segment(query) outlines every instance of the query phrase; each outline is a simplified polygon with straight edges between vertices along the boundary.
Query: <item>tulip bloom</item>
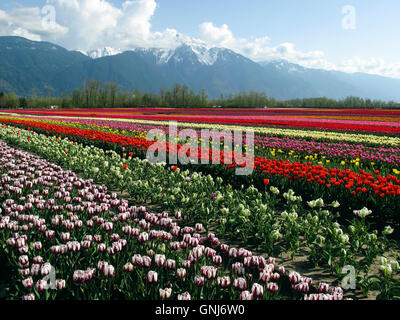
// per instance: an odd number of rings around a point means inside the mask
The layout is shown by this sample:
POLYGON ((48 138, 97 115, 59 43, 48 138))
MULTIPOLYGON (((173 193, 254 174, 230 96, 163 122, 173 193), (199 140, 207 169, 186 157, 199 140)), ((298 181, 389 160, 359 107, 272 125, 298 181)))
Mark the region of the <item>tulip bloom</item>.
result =
POLYGON ((26 269, 20 269, 20 271, 21 275, 25 277, 29 276, 30 272, 30 269, 28 268, 24 268, 26 269))
POLYGON ((217 265, 221 265, 222 263, 222 257, 218 255, 216 255, 212 257, 213 263, 217 265))
POLYGON ((165 264, 166 260, 165 255, 157 254, 155 256, 155 262, 158 267, 161 267, 165 264))
POLYGON ((27 255, 24 255, 19 257, 19 261, 20 265, 24 266, 28 266, 29 264, 29 259, 27 255))
POLYGON ((240 300, 252 300, 253 298, 252 294, 248 291, 242 291, 240 295, 240 300))
POLYGON ((285 267, 281 266, 282 267, 279 267, 278 271, 281 275, 285 275, 286 273, 285 267))
POLYGON ((46 238, 51 239, 53 239, 55 236, 55 231, 49 230, 48 229, 45 233, 46 238))
POLYGON ((27 278, 23 280, 22 279, 22 284, 24 287, 25 288, 32 288, 34 283, 33 282, 33 281, 32 277, 28 277, 30 278, 27 278))
POLYGON ((57 290, 63 290, 66 286, 66 281, 62 279, 56 279, 55 285, 57 290))
POLYGON ((243 278, 238 278, 234 280, 234 286, 237 290, 242 291, 246 290, 247 286, 247 283, 245 279, 243 278))
POLYGON ((177 211, 176 213, 175 211, 175 217, 177 220, 181 220, 182 218, 181 212, 177 211))
POLYGON ((37 242, 33 243, 33 248, 38 251, 40 251, 42 248, 42 243, 40 242, 37 242))
POLYGON ((157 283, 158 279, 158 273, 154 271, 149 271, 146 277, 147 282, 150 284, 157 283))
POLYGON ((259 280, 266 284, 269 282, 272 276, 273 275, 269 272, 264 271, 259 274, 259 280))
POLYGON ((340 287, 335 287, 334 288, 333 287, 331 292, 332 296, 332 299, 335 300, 343 300, 343 295, 344 293, 342 288, 340 287))
POLYGON ((107 264, 103 269, 103 273, 106 278, 110 278, 114 277, 115 273, 115 268, 111 265, 107 264))
POLYGON ((294 284, 298 283, 301 279, 300 273, 299 275, 297 272, 293 272, 289 274, 289 279, 292 284, 294 284))
POLYGON ((113 223, 111 222, 105 222, 102 226, 105 231, 108 232, 112 232, 113 228, 113 223))
POLYGON ((166 268, 170 270, 175 269, 176 263, 176 261, 172 259, 168 259, 166 262, 166 268))
POLYGON ((241 276, 245 274, 245 269, 243 264, 239 262, 238 262, 234 264, 232 264, 232 270, 233 270, 238 274, 236 275, 241 276))
POLYGON ((140 243, 146 243, 149 239, 149 234, 145 232, 143 232, 139 235, 138 239, 140 243))
POLYGON ((238 254, 238 250, 236 248, 233 248, 229 249, 229 257, 232 258, 237 258, 238 254))
POLYGON ((50 263, 46 263, 41 266, 41 274, 42 276, 46 276, 50 274, 52 267, 50 263))
POLYGON ((224 289, 226 289, 226 288, 230 287, 231 283, 230 277, 229 276, 225 276, 223 277, 218 277, 217 281, 219 286, 224 289))
POLYGON ((303 283, 299 283, 295 285, 293 285, 293 289, 296 291, 306 293, 310 292, 309 291, 309 287, 308 283, 302 282, 303 283))
POLYGON ((318 287, 319 294, 320 293, 328 293, 329 289, 329 284, 325 283, 320 283, 318 287))
POLYGON ((202 257, 203 253, 203 247, 199 246, 198 246, 194 248, 193 248, 192 252, 194 257, 196 258, 194 259, 200 259, 202 257))
POLYGON ((189 260, 186 260, 182 261, 182 267, 186 269, 189 269, 191 265, 191 261, 189 260))
POLYGON ((47 281, 43 280, 38 280, 36 284, 36 288, 39 292, 43 291, 48 290, 48 285, 47 281))
POLYGON ((205 278, 201 276, 197 275, 194 277, 194 281, 195 285, 199 287, 204 286, 205 282, 205 278))
POLYGON ((201 274, 207 278, 208 280, 213 279, 215 279, 217 271, 217 269, 211 266, 203 266, 201 269, 201 274))
POLYGON ((64 242, 69 242, 70 240, 70 233, 62 233, 61 236, 61 240, 64 242))
POLYGON ((152 263, 152 259, 148 256, 143 256, 142 259, 142 266, 148 268, 150 268, 152 263))
POLYGON ((132 258, 132 263, 137 266, 141 266, 143 264, 143 260, 140 254, 135 254, 132 258))
POLYGON ((185 292, 183 293, 178 295, 178 300, 182 300, 183 301, 188 300, 186 301, 191 300, 191 296, 190 296, 189 292, 185 292))
POLYGON ((267 289, 269 292, 276 293, 279 289, 278 284, 276 283, 268 283, 267 285, 267 289))
POLYGON ((166 300, 170 298, 171 296, 172 290, 171 288, 161 289, 162 288, 159 289, 160 297, 161 299, 166 300))
POLYGON ((254 283, 252 287, 252 290, 251 290, 253 297, 257 298, 258 297, 262 297, 264 293, 264 289, 260 284, 256 283, 254 283))
POLYGON ((272 279, 276 281, 280 279, 280 274, 278 273, 273 273, 271 277, 272 279))
POLYGON ((178 268, 180 269, 177 269, 177 273, 178 277, 182 279, 186 277, 186 269, 182 268, 178 268))
POLYGON ((80 270, 76 270, 75 272, 74 270, 73 277, 73 281, 76 283, 84 283, 86 279, 86 275, 84 271, 80 270))
POLYGON ((106 245, 103 243, 101 243, 97 245, 97 250, 100 252, 104 252, 106 249, 106 245))
POLYGON ((125 270, 123 271, 132 272, 134 268, 134 267, 132 263, 129 262, 125 264, 123 268, 125 270))

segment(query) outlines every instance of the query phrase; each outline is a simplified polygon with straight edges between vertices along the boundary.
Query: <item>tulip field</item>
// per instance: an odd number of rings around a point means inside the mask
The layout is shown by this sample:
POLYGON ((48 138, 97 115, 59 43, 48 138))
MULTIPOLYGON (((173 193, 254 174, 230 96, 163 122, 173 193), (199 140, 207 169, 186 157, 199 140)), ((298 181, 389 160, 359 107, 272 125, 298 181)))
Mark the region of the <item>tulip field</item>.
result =
MULTIPOLYGON (((8 110, 0 112, 0 266, 0 299, 23 300, 304 300, 393 299, 400 297, 399 237, 400 199, 400 110, 234 109, 138 109, 8 110), (248 176, 235 175, 235 169, 243 165, 238 162, 226 163, 225 142, 220 141, 220 161, 215 164, 171 164, 167 161, 153 164, 145 158, 154 141, 147 139, 148 131, 156 129, 166 132, 168 157, 187 153, 183 141, 168 139, 168 127, 171 120, 176 121, 179 129, 254 130, 254 145, 248 145, 243 137, 243 154, 254 153, 254 171, 248 176)), ((211 160, 212 151, 203 149, 199 138, 199 160, 211 160)))

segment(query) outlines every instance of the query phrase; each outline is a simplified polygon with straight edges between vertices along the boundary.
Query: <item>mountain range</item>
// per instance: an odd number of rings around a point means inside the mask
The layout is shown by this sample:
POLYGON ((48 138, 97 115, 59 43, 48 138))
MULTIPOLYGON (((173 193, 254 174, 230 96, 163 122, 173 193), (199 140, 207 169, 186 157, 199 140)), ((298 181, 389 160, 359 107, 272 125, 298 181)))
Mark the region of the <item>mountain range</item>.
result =
POLYGON ((70 51, 53 43, 33 41, 19 37, 0 37, 0 91, 11 92, 27 96, 34 94, 41 95, 58 95, 82 87, 82 83, 87 79, 97 79, 102 82, 117 82, 122 90, 135 89, 146 92, 159 92, 161 87, 171 89, 175 83, 185 84, 196 92, 204 88, 211 97, 218 97, 222 94, 226 95, 246 91, 265 92, 267 96, 282 99, 321 97, 340 99, 349 96, 356 96, 373 99, 400 101, 400 80, 381 76, 361 73, 352 74, 341 72, 307 68, 282 60, 267 61, 258 63, 231 50, 190 43, 185 43, 173 50, 156 48, 150 49, 139 48, 124 52, 109 47, 88 52, 78 51, 70 51))

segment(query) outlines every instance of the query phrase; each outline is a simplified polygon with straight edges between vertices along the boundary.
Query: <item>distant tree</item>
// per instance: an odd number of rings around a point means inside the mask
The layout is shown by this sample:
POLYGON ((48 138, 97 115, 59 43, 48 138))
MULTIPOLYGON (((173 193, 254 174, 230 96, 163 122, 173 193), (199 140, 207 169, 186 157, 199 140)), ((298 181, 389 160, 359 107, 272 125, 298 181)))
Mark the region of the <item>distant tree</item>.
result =
POLYGON ((97 106, 97 105, 99 101, 99 92, 100 84, 98 80, 92 79, 89 81, 88 90, 88 95, 89 93, 88 102, 89 100, 88 106, 93 107, 97 106))
POLYGON ((75 89, 72 96, 72 100, 71 102, 72 106, 77 108, 82 106, 82 94, 80 89, 78 88, 76 89, 75 89))
POLYGON ((162 105, 166 106, 167 104, 166 99, 167 95, 167 91, 169 90, 165 89, 167 88, 161 87, 160 92, 161 105, 162 105))
POLYGON ((162 87, 158 93, 148 92, 144 93, 134 89, 123 91, 118 89, 118 83, 109 83, 103 84, 97 80, 92 79, 83 81, 82 87, 55 97, 48 93, 47 96, 37 96, 34 90, 31 97, 19 97, 13 93, 6 94, 0 91, 0 108, 45 108, 54 105, 60 106, 64 108, 72 107, 76 108, 89 107, 128 107, 149 106, 160 107, 158 106, 171 107, 203 107, 216 106, 246 108, 262 108, 266 107, 273 108, 297 108, 301 107, 316 108, 400 108, 400 103, 393 101, 386 101, 366 99, 358 97, 350 96, 340 100, 336 100, 323 97, 282 100, 267 97, 266 93, 260 92, 242 92, 226 95, 221 94, 218 98, 213 98, 209 99, 206 90, 202 89, 197 94, 185 84, 182 85, 178 83, 170 90, 162 87))
POLYGON ((172 91, 166 90, 165 95, 165 99, 164 104, 167 108, 168 107, 172 106, 174 102, 173 101, 173 94, 170 92, 172 91))
POLYGON ((14 109, 18 108, 19 104, 19 100, 16 94, 15 93, 11 93, 7 95, 6 109, 7 108, 14 109))
POLYGON ((28 105, 27 100, 25 97, 20 97, 19 100, 19 105, 18 107, 23 109, 27 108, 28 105))
POLYGON ((176 83, 173 89, 173 103, 175 107, 178 107, 180 103, 180 94, 181 88, 180 84, 176 83))
POLYGON ((182 98, 182 106, 184 107, 188 106, 187 100, 188 100, 189 93, 188 92, 189 89, 187 85, 185 84, 182 88, 181 92, 182 98))
POLYGON ((117 83, 106 83, 105 86, 105 88, 108 92, 108 96, 109 100, 108 102, 108 106, 114 108, 116 105, 116 101, 118 88, 119 84, 117 83))
POLYGON ((200 101, 202 107, 207 106, 208 98, 207 94, 205 89, 202 89, 199 94, 200 96, 200 101))
POLYGON ((188 103, 189 107, 195 107, 195 101, 196 99, 194 91, 191 88, 188 99, 188 103))
POLYGON ((7 99, 5 94, 3 93, 5 92, 0 92, 0 108, 6 108, 6 101, 7 99))

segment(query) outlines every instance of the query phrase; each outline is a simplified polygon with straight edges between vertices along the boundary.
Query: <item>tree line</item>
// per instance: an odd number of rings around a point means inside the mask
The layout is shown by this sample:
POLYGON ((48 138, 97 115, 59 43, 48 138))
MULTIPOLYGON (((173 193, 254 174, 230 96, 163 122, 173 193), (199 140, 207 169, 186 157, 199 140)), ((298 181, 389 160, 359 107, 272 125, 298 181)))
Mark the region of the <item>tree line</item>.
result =
POLYGON ((196 93, 186 85, 176 84, 172 90, 161 88, 159 93, 141 92, 137 90, 120 90, 118 83, 101 83, 97 80, 84 81, 83 87, 57 97, 33 95, 29 97, 18 96, 14 93, 8 93, 0 92, 0 109, 22 109, 49 108, 53 107, 62 108, 115 108, 144 107, 183 107, 190 108, 209 107, 252 108, 363 108, 400 108, 400 103, 389 101, 374 100, 357 97, 350 97, 340 100, 330 99, 325 97, 283 100, 267 97, 266 93, 252 92, 244 92, 225 96, 221 95, 218 99, 209 97, 204 89, 196 93))

